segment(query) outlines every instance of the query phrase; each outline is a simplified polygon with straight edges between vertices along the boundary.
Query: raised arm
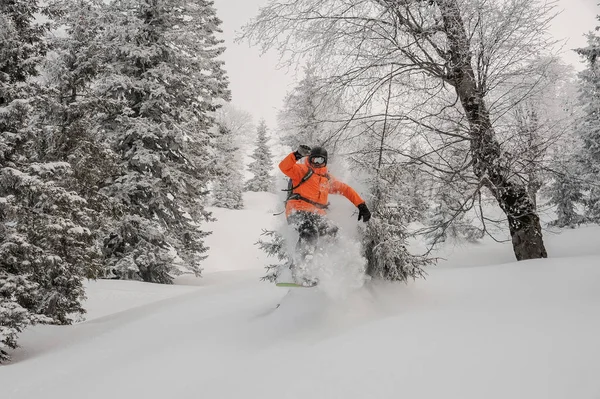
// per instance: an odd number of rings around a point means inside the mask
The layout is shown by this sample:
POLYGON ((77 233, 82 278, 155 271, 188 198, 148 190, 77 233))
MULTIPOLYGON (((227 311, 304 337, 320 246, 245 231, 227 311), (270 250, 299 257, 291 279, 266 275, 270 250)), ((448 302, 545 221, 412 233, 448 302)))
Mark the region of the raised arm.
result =
POLYGON ((298 156, 297 152, 291 153, 282 160, 279 165, 280 170, 287 176, 294 180, 298 180, 303 178, 306 172, 300 164, 297 164, 298 156))

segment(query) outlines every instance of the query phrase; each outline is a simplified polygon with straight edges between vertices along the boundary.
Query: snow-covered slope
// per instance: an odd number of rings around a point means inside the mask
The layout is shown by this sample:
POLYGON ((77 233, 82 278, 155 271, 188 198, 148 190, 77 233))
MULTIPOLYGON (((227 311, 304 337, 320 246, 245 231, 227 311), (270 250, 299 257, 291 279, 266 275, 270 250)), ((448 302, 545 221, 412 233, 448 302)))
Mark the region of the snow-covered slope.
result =
POLYGON ((430 270, 428 278, 406 285, 378 284, 333 299, 326 293, 311 289, 286 290, 258 281, 266 259, 254 245, 262 228, 272 227, 278 220, 271 215, 278 205, 275 196, 252 193, 246 197, 247 211, 215 210, 218 221, 208 242, 212 249, 202 280, 183 276, 174 287, 115 281, 89 282, 88 321, 69 327, 38 326, 26 332, 11 364, 0 367, 0 391, 3 398, 299 398, 600 398, 600 343, 600 247, 596 244, 600 228, 589 227, 546 236, 553 259, 514 263, 509 247, 491 243, 465 246, 445 253, 448 259, 430 270))
POLYGON ((246 192, 244 196, 244 210, 231 210, 220 208, 209 208, 218 222, 206 224, 206 228, 213 233, 206 238, 206 243, 210 248, 209 256, 203 264, 204 272, 208 272, 236 270, 261 269, 268 261, 266 256, 255 244, 260 237, 263 229, 273 229, 280 220, 274 214, 281 212, 284 204, 274 195, 266 193, 246 192))

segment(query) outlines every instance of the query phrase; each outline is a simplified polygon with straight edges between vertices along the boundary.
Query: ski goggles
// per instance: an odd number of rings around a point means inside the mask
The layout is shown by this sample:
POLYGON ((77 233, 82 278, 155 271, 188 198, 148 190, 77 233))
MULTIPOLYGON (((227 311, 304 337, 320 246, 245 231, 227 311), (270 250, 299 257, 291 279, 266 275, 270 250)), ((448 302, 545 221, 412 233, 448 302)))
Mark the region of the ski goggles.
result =
POLYGON ((315 165, 316 166, 321 166, 326 164, 327 160, 327 158, 322 156, 314 156, 316 157, 311 157, 310 160, 311 164, 315 165))

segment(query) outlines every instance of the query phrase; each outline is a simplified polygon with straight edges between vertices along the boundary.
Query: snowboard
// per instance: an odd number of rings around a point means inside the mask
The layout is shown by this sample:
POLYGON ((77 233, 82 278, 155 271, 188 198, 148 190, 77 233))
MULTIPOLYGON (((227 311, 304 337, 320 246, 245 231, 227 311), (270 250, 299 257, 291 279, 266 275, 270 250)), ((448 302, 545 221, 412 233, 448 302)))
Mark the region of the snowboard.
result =
POLYGON ((277 288, 278 287, 293 288, 312 288, 316 286, 317 285, 316 283, 311 285, 303 285, 291 282, 280 282, 276 283, 277 288))

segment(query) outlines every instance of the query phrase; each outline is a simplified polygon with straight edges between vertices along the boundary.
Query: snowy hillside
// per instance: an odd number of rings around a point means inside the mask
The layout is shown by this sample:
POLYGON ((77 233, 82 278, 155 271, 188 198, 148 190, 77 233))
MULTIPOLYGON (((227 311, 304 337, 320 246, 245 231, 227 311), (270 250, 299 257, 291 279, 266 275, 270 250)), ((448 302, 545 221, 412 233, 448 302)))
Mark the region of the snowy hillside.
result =
POLYGON ((266 259, 253 245, 262 228, 277 221, 271 215, 278 205, 273 195, 252 193, 245 198, 248 209, 241 211, 215 210, 219 219, 208 242, 212 248, 203 279, 179 278, 175 287, 122 281, 100 281, 88 283, 88 320, 70 327, 38 326, 26 331, 11 364, 0 367, 1 398, 248 398, 590 398, 600 398, 600 343, 600 250, 596 242, 600 229, 593 227, 567 231, 548 240, 554 259, 500 264, 511 257, 510 248, 495 244, 462 247, 453 251, 448 260, 429 270, 429 278, 406 285, 374 285, 332 300, 327 292, 309 289, 286 290, 258 281, 266 259), (236 243, 235 251, 219 245, 225 240, 236 243), (483 257, 497 261, 479 267, 483 257))

